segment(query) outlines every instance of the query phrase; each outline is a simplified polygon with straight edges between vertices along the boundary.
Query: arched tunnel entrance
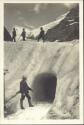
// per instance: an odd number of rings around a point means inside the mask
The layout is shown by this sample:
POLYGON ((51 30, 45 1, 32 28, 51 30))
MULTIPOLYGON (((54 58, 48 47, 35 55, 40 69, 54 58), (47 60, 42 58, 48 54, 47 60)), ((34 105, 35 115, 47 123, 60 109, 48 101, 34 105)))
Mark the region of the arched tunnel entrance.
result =
POLYGON ((37 75, 34 80, 33 83, 32 87, 34 91, 33 94, 33 96, 32 97, 35 102, 53 102, 53 101, 55 97, 57 82, 57 78, 55 74, 51 73, 43 73, 38 75, 37 75))

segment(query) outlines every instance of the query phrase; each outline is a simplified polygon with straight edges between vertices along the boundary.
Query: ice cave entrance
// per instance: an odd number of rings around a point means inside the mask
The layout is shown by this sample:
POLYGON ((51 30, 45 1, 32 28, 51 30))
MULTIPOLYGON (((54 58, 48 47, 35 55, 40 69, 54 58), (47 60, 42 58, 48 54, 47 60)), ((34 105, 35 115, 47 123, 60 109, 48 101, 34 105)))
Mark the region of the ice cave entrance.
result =
POLYGON ((36 102, 48 102, 52 103, 54 100, 56 91, 57 79, 56 75, 52 73, 43 73, 38 75, 37 75, 34 80, 32 87, 34 91, 33 92, 33 100, 36 102))

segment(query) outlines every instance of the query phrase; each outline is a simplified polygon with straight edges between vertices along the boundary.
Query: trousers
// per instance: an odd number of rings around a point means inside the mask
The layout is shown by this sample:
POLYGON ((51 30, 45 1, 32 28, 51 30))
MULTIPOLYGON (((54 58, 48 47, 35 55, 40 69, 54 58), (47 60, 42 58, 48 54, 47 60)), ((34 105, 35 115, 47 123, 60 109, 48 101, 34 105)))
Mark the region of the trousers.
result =
POLYGON ((12 42, 14 40, 15 43, 16 41, 16 37, 13 36, 12 38, 12 42))
POLYGON ((25 98, 26 97, 28 101, 29 105, 30 108, 32 105, 31 101, 31 97, 30 97, 29 93, 21 93, 20 105, 21 109, 25 108, 23 106, 23 101, 25 98))

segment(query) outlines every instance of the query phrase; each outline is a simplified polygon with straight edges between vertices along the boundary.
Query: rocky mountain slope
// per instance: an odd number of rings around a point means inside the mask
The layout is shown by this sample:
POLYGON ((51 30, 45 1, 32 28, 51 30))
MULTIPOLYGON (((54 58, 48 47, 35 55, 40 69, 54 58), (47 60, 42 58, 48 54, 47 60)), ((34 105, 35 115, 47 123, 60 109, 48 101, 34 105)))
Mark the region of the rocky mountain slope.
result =
POLYGON ((6 28, 5 26, 4 28, 4 41, 11 41, 12 39, 11 35, 10 34, 6 28))
POLYGON ((37 38, 39 34, 40 30, 40 27, 43 27, 44 31, 45 29, 45 33, 50 29, 51 29, 55 26, 59 24, 66 16, 69 12, 65 13, 64 15, 62 15, 59 17, 54 21, 44 25, 37 28, 31 31, 31 34, 35 37, 33 38, 37 38))
POLYGON ((45 39, 52 42, 56 40, 60 41, 61 42, 66 41, 70 41, 76 39, 80 38, 79 37, 79 6, 75 6, 77 7, 72 8, 70 11, 62 21, 57 25, 47 31, 45 39))

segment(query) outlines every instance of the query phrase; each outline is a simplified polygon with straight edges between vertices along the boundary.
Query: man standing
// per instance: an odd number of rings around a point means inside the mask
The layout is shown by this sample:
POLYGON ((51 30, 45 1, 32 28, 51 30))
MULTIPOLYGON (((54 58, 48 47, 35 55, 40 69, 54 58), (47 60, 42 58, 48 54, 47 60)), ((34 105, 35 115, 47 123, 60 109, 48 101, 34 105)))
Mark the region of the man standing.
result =
POLYGON ((21 35, 23 37, 23 41, 25 41, 26 33, 24 27, 21 35))
POLYGON ((29 105, 29 107, 32 107, 33 106, 31 102, 31 98, 29 94, 29 90, 31 90, 32 92, 32 90, 27 84, 26 79, 27 79, 24 75, 20 83, 20 91, 21 95, 20 104, 21 109, 24 109, 23 105, 23 101, 25 98, 26 97, 27 97, 29 105))
POLYGON ((45 34, 42 26, 40 29, 40 33, 38 37, 38 42, 41 38, 42 39, 44 43, 44 38, 45 34))
POLYGON ((16 41, 16 32, 15 28, 13 28, 12 35, 12 42, 14 40, 15 43, 16 41))

